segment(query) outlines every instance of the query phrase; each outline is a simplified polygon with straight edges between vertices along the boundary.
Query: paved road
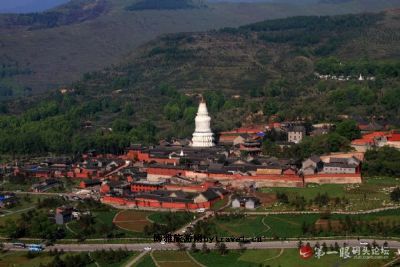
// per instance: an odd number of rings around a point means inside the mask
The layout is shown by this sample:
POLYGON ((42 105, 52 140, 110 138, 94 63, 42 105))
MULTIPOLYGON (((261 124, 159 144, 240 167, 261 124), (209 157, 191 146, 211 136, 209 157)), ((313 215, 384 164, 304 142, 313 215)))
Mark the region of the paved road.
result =
MULTIPOLYGON (((77 252, 82 251, 93 251, 105 249, 105 250, 112 249, 125 249, 133 251, 143 251, 145 247, 150 247, 154 250, 177 250, 179 249, 177 245, 173 243, 162 244, 160 243, 143 243, 141 244, 56 244, 56 245, 47 247, 46 250, 56 249, 60 250, 77 252)), ((278 249, 297 248, 298 244, 298 241, 271 241, 267 242, 254 242, 244 245, 250 249, 278 249)), ((309 240, 311 241, 303 240, 303 243, 309 242, 313 247, 318 241, 320 245, 325 242, 328 246, 333 245, 337 242, 341 246, 345 243, 349 246, 360 246, 360 240, 355 239, 347 240, 309 240)), ((388 247, 394 249, 400 249, 400 241, 387 240, 388 247)), ((239 249, 239 246, 237 242, 227 243, 225 243, 229 249, 239 249)), ((19 251, 24 249, 14 248, 11 243, 4 243, 6 249, 19 251)), ((377 244, 381 246, 386 240, 376 240, 377 244)), ((370 239, 362 239, 362 241, 367 242, 371 244, 374 240, 370 239)), ((209 243, 207 244, 210 249, 214 249, 215 247, 213 243, 209 243)), ((197 243, 197 247, 201 249, 202 243, 197 243)), ((190 249, 190 243, 185 245, 190 249)))

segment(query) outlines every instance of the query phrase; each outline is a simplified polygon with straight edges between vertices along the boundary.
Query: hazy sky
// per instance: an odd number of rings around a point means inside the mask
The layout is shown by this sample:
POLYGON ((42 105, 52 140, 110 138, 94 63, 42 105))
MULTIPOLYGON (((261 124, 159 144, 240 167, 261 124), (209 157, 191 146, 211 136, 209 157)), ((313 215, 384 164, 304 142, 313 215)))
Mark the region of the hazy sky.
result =
POLYGON ((19 13, 24 12, 33 12, 42 11, 53 7, 69 1, 70 0, 0 0, 0 12, 4 13, 5 12, 15 12, 19 13))

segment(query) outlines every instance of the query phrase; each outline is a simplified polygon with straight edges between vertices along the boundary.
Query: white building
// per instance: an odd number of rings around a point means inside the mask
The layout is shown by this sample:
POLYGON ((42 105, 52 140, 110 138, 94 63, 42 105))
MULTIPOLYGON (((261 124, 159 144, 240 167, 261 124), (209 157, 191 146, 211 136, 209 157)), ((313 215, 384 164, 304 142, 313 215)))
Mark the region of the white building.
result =
POLYGON ((211 130, 210 124, 211 120, 210 115, 209 117, 208 112, 206 104, 204 100, 203 99, 200 103, 195 121, 196 129, 195 127, 195 131, 193 134, 192 143, 192 147, 212 147, 216 144, 214 144, 214 139, 213 134, 211 130))
POLYGON ((301 142, 302 140, 306 135, 306 130, 304 126, 293 126, 295 127, 291 127, 288 131, 288 142, 297 144, 301 142))

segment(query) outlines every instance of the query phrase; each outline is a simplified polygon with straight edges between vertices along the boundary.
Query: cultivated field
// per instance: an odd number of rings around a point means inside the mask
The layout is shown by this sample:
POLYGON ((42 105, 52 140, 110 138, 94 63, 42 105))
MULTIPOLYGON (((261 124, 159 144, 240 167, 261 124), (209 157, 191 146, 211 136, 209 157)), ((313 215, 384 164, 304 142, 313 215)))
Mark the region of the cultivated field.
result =
POLYGON ((154 213, 152 212, 142 211, 126 210, 120 212, 116 214, 113 220, 113 223, 117 226, 121 228, 129 231, 138 232, 143 232, 145 226, 151 224, 151 221, 147 217, 154 213))

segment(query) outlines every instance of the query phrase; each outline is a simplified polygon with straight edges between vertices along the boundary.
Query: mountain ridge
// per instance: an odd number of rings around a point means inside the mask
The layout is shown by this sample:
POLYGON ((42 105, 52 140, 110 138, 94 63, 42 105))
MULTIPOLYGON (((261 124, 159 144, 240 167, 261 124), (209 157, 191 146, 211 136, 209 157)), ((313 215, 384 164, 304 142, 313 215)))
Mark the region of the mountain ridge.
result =
POLYGON ((352 12, 385 8, 395 6, 395 1, 386 0, 380 3, 369 1, 361 8, 356 0, 350 5, 332 5, 320 4, 309 6, 305 5, 277 4, 264 3, 250 4, 221 3, 209 4, 209 8, 204 9, 128 11, 124 9, 133 1, 123 0, 107 1, 109 7, 108 11, 94 18, 75 23, 64 24, 53 27, 30 30, 31 26, 20 26, 13 29, 0 29, 0 33, 3 37, 0 43, 3 54, 0 54, 0 63, 12 69, 19 68, 18 73, 7 77, 0 82, 0 94, 3 98, 12 96, 27 95, 56 89, 80 78, 84 72, 99 70, 111 64, 117 64, 141 45, 163 34, 179 32, 194 32, 226 27, 234 27, 270 18, 276 18, 302 14, 318 14, 352 12))

